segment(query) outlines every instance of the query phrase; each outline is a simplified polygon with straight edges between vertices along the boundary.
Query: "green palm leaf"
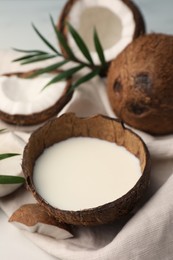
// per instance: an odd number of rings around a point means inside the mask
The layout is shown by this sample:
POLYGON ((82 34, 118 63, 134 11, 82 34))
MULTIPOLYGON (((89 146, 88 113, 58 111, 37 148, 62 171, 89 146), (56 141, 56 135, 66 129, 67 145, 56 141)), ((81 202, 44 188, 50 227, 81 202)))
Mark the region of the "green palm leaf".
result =
POLYGON ((89 73, 85 75, 78 80, 73 84, 69 90, 70 93, 72 91, 80 85, 90 80, 100 73, 100 69, 95 69, 97 70, 92 71, 89 73))
POLYGON ((62 34, 57 28, 52 17, 53 16, 50 16, 51 22, 56 35, 59 42, 63 47, 64 49, 67 53, 70 58, 74 59, 75 57, 74 53, 73 53, 68 44, 66 40, 62 34))
POLYGON ((33 74, 29 76, 29 78, 33 78, 42 74, 47 73, 48 73, 55 70, 69 62, 68 60, 63 60, 63 61, 53 64, 42 69, 37 70, 36 72, 32 73, 33 74))
POLYGON ((73 38, 79 48, 81 52, 89 62, 93 65, 94 65, 94 63, 91 56, 89 51, 88 48, 83 40, 76 30, 74 28, 72 25, 68 24, 68 27, 69 31, 73 38))
POLYGON ((56 55, 46 54, 41 55, 37 56, 37 55, 27 59, 22 62, 21 61, 21 65, 23 65, 37 62, 50 59, 57 57, 56 55))
POLYGON ((4 154, 0 154, 0 160, 2 160, 12 157, 19 155, 20 154, 14 153, 2 153, 4 154))
POLYGON ((34 57, 38 55, 38 56, 43 54, 29 54, 31 55, 26 55, 19 58, 13 60, 13 62, 16 62, 26 60, 34 57))
MULTIPOLYGON (((96 51, 100 60, 101 64, 100 66, 95 65, 89 50, 87 46, 84 41, 76 30, 72 25, 68 24, 69 32, 79 49, 83 55, 87 60, 87 62, 80 61, 75 55, 72 50, 63 34, 57 28, 52 17, 50 16, 51 23, 56 34, 57 40, 58 38, 59 43, 67 54, 69 56, 64 58, 64 60, 45 67, 40 69, 36 71, 31 75, 30 74, 29 78, 37 77, 36 76, 53 71, 67 63, 71 61, 76 62, 79 66, 74 67, 55 76, 43 89, 52 84, 64 79, 71 77, 78 71, 85 67, 89 67, 92 71, 86 75, 79 79, 72 85, 71 90, 72 91, 78 86, 83 83, 89 80, 95 76, 99 74, 100 76, 107 68, 107 64, 105 59, 104 52, 97 33, 95 29, 94 33, 93 38, 96 51)), ((34 49, 32 50, 28 50, 14 49, 14 50, 25 53, 26 55, 14 60, 15 61, 20 61, 22 65, 36 62, 54 58, 58 56, 64 57, 61 53, 39 32, 37 28, 33 25, 33 28, 37 34, 53 53, 54 54, 34 49)))
POLYGON ((26 180, 22 177, 16 176, 4 175, 0 175, 0 184, 18 184, 26 182, 24 181, 26 180))
POLYGON ((24 49, 13 48, 14 51, 25 53, 29 53, 42 54, 49 54, 47 52, 38 50, 22 50, 24 49))
POLYGON ((105 67, 106 66, 106 62, 103 49, 98 36, 96 29, 94 31, 94 40, 95 48, 99 57, 100 61, 102 65, 103 66, 105 67))
POLYGON ((78 66, 77 66, 73 68, 68 70, 61 73, 56 76, 49 82, 48 83, 43 89, 44 89, 48 86, 54 83, 56 83, 64 79, 67 79, 77 72, 83 68, 84 68, 84 65, 80 65, 78 66))
POLYGON ((33 28, 37 34, 48 47, 54 52, 58 55, 61 56, 61 52, 60 54, 57 49, 53 47, 51 43, 42 35, 34 25, 33 23, 32 26, 33 28))

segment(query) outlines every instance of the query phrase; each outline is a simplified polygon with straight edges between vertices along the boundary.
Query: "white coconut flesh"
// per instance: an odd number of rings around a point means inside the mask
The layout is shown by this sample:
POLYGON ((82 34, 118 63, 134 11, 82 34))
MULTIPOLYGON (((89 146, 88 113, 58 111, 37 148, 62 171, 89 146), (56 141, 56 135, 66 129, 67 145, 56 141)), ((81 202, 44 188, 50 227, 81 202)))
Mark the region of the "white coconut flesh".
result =
POLYGON ((27 115, 40 112, 54 105, 59 99, 62 95, 64 90, 67 84, 66 81, 62 81, 49 86, 43 90, 45 86, 53 77, 49 75, 44 75, 46 76, 42 76, 32 79, 26 79, 15 76, 8 77, 4 76, 0 77, 0 110, 8 114, 15 115, 13 114, 27 115))
MULTIPOLYGON (((99 59, 97 54, 95 50, 93 38, 94 29, 96 29, 103 48, 106 59, 106 61, 109 61, 116 56, 132 41, 135 30, 135 23, 133 14, 130 8, 124 3, 120 0, 108 0, 104 1, 100 0, 81 0, 74 3, 68 17, 68 21, 80 34, 84 40, 90 51, 95 64, 100 64, 99 59)), ((71 35, 68 33, 67 37, 70 45, 77 57, 83 60, 85 59, 80 52, 71 35)))
POLYGON ((32 233, 38 233, 47 236, 49 236, 58 240, 70 238, 72 237, 72 234, 66 230, 55 226, 39 222, 32 226, 28 226, 25 224, 15 221, 14 220, 14 225, 18 228, 22 230, 25 230, 32 233))

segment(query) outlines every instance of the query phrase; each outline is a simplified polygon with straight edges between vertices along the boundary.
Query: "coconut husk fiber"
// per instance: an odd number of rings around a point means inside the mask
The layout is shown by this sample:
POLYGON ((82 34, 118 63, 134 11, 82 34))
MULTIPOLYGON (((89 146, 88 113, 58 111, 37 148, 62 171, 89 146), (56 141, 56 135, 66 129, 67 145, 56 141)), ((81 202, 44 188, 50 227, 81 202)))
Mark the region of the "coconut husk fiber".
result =
POLYGON ((173 68, 173 36, 161 34, 150 34, 148 35, 142 36, 134 41, 112 62, 108 75, 107 91, 110 103, 114 112, 122 121, 135 128, 149 133, 153 135, 164 135, 173 133, 173 76, 172 72, 173 68))
POLYGON ((47 124, 37 130, 32 134, 24 151, 22 166, 28 188, 36 199, 49 213, 60 221, 68 224, 90 226, 108 223, 112 222, 129 213, 133 209, 144 194, 149 184, 150 162, 150 157, 147 149, 143 141, 135 134, 131 131, 127 129, 118 121, 104 116, 98 115, 88 118, 78 118, 72 113, 67 113, 58 118, 50 120, 47 124), (96 138, 109 141, 125 147, 130 152, 139 158, 142 174, 142 175, 134 187, 123 196, 116 200, 107 204, 98 206, 99 207, 78 211, 71 211, 55 208, 48 204, 36 191, 33 181, 33 171, 35 162, 39 156, 43 153, 44 149, 48 148, 54 144, 72 137, 82 137, 87 137, 96 138))

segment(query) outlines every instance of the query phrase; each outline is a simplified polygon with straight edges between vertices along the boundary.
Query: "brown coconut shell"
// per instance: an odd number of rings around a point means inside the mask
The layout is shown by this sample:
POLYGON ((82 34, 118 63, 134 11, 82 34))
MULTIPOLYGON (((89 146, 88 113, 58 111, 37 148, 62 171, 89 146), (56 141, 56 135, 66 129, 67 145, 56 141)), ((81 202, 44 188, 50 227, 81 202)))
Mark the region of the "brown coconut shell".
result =
POLYGON ((55 218, 49 215, 47 211, 45 211, 45 208, 38 204, 26 204, 24 205, 23 205, 13 213, 9 220, 9 222, 18 222, 23 224, 27 226, 33 226, 37 224, 38 223, 40 223, 57 226, 57 222, 55 218))
MULTIPOLYGON (((129 213, 136 205, 145 193, 149 183, 150 163, 150 157, 147 149, 143 141, 134 133, 126 128, 117 120, 99 115, 89 118, 79 118, 70 112, 69 114, 65 114, 58 118, 53 119, 32 134, 24 151, 22 166, 27 185, 28 188, 39 203, 41 205, 52 215, 58 220, 68 224, 89 226, 108 223, 112 222, 129 213), (53 145, 54 144, 72 137, 80 137, 78 136, 96 138, 112 142, 124 147, 138 158, 139 157, 142 175, 134 187, 123 196, 112 202, 93 208, 77 211, 62 210, 58 208, 55 208, 50 205, 38 194, 33 182, 33 171, 35 162, 39 156, 43 153, 44 149, 53 145)), ((129 172, 129 179, 131 174, 134 174, 129 172)))
POLYGON ((9 219, 9 222, 17 222, 25 225, 29 227, 31 227, 39 223, 49 225, 58 227, 62 229, 64 229, 70 232, 70 226, 69 226, 64 223, 57 221, 57 219, 56 219, 46 211, 44 207, 36 203, 34 204, 25 204, 23 205, 13 213, 9 219))
MULTIPOLYGON (((0 120, 1 120, 9 124, 21 126, 31 126, 40 124, 46 121, 51 118, 56 116, 71 99, 73 94, 73 92, 68 93, 69 90, 71 86, 71 79, 67 80, 67 81, 65 89, 61 97, 58 99, 54 105, 42 111, 27 115, 17 114, 12 115, 0 110, 0 120)), ((7 73, 3 75, 8 77, 12 76, 16 76, 22 78, 27 78, 33 74, 36 70, 30 70, 32 71, 22 72, 17 72, 7 73)), ((58 69, 56 72, 59 73, 58 69)))
POLYGON ((173 134, 173 51, 173 36, 161 34, 151 34, 149 35, 141 36, 129 45, 112 63, 109 70, 108 75, 107 93, 114 112, 120 119, 129 125, 140 130, 147 132, 154 135, 173 134))

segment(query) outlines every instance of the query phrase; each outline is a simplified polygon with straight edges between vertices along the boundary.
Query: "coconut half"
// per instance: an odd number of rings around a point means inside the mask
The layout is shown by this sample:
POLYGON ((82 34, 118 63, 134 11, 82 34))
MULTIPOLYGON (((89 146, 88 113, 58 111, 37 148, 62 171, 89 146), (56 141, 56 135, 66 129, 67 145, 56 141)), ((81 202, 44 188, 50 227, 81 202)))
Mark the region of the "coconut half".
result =
MULTIPOLYGON (((67 29, 66 22, 70 23, 78 32, 84 40, 90 51, 92 57, 95 64, 99 65, 100 63, 99 58, 95 50, 93 38, 94 29, 96 29, 104 51, 105 57, 107 62, 109 62, 119 54, 132 40, 145 32, 145 28, 144 21, 142 15, 140 11, 134 3, 128 0, 108 0, 104 1, 92 0, 69 0, 64 7, 61 14, 58 24, 59 29, 63 34, 66 38, 68 42, 76 57, 80 60, 85 61, 85 59, 79 50, 72 37, 69 33, 67 29)), ((68 56, 65 52, 62 45, 61 47, 64 54, 68 56)))
POLYGON ((31 75, 34 71, 28 71, 30 72, 19 73, 14 73, 6 74, 0 77, 0 95, 1 99, 0 106, 0 119, 10 124, 22 126, 27 126, 36 125, 42 123, 47 120, 57 115, 61 110, 68 102, 71 98, 73 93, 67 94, 68 91, 71 85, 71 80, 66 81, 62 81, 51 85, 51 87, 48 87, 43 90, 46 84, 53 78, 54 74, 48 74, 34 78, 30 79, 26 77, 31 75))
MULTIPOLYGON (((58 220, 69 224, 90 226, 112 222, 121 217, 131 212, 131 211, 136 205, 144 194, 149 183, 150 161, 148 150, 142 140, 135 134, 131 131, 123 127, 119 121, 100 115, 89 118, 77 118, 74 114, 70 113, 52 120, 34 132, 31 136, 24 152, 22 166, 28 188, 39 203, 40 205, 44 206, 47 211, 58 220), (34 183, 34 172, 36 160, 43 153, 45 149, 53 145, 62 141, 67 140, 72 137, 90 137, 114 143, 125 148, 133 155, 139 159, 140 166, 142 174, 132 188, 123 195, 104 204, 89 208, 85 208, 81 210, 63 209, 50 205, 45 198, 39 194, 34 183)), ((80 199, 80 182, 76 178, 72 184, 74 189, 78 191, 77 199, 80 199)), ((99 184, 99 177, 95 182, 93 177, 95 188, 95 193, 98 196, 107 191, 103 189, 100 194, 96 188, 99 184)), ((79 166, 75 161, 76 167, 80 167, 81 171, 85 165, 79 166)), ((107 173, 109 165, 106 165, 105 172, 107 173)), ((132 177, 133 172, 129 172, 129 178, 132 177)), ((87 195, 90 191, 89 186, 85 195, 87 195)), ((119 168, 119 173, 121 176, 121 171, 119 168)), ((57 158, 54 165, 56 166, 57 158)))

